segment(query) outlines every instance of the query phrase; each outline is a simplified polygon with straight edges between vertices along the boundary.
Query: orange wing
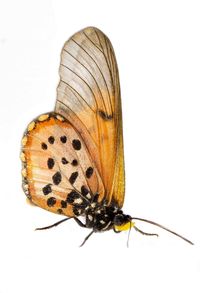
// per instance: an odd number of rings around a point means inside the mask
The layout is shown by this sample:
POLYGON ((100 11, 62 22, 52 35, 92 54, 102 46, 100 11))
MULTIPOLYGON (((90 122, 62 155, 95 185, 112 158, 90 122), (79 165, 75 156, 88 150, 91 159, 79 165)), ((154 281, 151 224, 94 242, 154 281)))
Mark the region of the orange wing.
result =
POLYGON ((84 214, 85 210, 95 199, 96 193, 102 198, 104 194, 104 187, 99 174, 89 153, 84 142, 79 134, 66 119, 54 113, 50 113, 39 116, 37 119, 30 123, 22 140, 22 150, 21 157, 24 167, 22 171, 23 179, 23 187, 26 194, 33 203, 49 211, 66 215, 70 217, 84 214))
POLYGON ((114 52, 110 41, 101 31, 93 27, 89 27, 73 35, 65 44, 61 52, 60 75, 60 81, 57 90, 57 99, 55 108, 55 112, 65 116, 76 129, 85 143, 91 157, 102 179, 105 189, 105 198, 108 204, 114 203, 119 207, 123 206, 125 187, 124 164, 123 147, 122 118, 120 90, 118 70, 114 52))

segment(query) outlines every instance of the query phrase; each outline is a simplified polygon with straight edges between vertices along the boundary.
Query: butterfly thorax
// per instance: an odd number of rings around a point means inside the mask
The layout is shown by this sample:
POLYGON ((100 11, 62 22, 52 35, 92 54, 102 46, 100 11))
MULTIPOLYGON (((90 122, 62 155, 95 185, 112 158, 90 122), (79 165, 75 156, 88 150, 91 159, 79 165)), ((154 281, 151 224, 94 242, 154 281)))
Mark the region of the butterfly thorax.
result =
POLYGON ((131 220, 130 216, 123 214, 122 210, 116 207, 108 206, 104 205, 102 206, 98 206, 93 208, 89 208, 86 212, 85 214, 86 218, 86 227, 88 228, 92 228, 94 232, 102 232, 107 230, 114 229, 115 226, 120 226, 131 221, 131 220))

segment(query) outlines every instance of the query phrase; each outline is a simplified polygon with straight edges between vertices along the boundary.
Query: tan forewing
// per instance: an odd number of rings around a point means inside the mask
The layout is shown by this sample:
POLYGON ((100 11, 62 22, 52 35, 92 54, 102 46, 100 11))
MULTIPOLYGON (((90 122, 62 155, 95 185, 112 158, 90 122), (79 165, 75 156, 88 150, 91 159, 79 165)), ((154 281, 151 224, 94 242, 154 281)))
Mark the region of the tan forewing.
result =
POLYGON ((65 44, 61 52, 60 75, 60 81, 57 90, 57 99, 55 108, 55 112, 60 114, 67 118, 77 130, 85 143, 102 179, 105 189, 105 197, 108 203, 115 202, 121 208, 124 198, 124 186, 125 188, 122 124, 122 119, 120 93, 119 78, 117 65, 114 52, 110 41, 101 31, 93 27, 89 27, 73 35, 65 44))

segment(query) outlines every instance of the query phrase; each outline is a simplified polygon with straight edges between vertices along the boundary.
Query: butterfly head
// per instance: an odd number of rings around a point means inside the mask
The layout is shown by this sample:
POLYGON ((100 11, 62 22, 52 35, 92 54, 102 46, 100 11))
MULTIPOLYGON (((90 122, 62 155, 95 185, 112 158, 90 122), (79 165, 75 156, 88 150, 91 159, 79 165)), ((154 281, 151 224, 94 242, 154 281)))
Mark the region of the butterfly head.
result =
POLYGON ((134 226, 134 222, 132 222, 132 218, 128 215, 126 215, 122 213, 118 214, 114 217, 114 218, 113 222, 115 230, 121 232, 121 231, 125 231, 130 229, 134 226))

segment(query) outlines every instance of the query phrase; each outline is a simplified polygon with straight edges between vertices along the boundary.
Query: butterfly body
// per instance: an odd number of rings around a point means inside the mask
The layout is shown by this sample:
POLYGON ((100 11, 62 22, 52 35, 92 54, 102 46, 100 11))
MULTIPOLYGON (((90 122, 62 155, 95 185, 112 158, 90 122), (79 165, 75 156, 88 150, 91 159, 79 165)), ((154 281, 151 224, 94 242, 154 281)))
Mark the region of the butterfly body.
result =
POLYGON ((85 223, 86 228, 92 228, 94 232, 100 232, 109 230, 113 229, 115 232, 115 226, 122 226, 127 223, 131 221, 131 217, 127 215, 123 214, 122 210, 119 209, 111 206, 105 206, 107 205, 93 208, 87 210, 85 215, 86 219, 86 225, 85 223))

